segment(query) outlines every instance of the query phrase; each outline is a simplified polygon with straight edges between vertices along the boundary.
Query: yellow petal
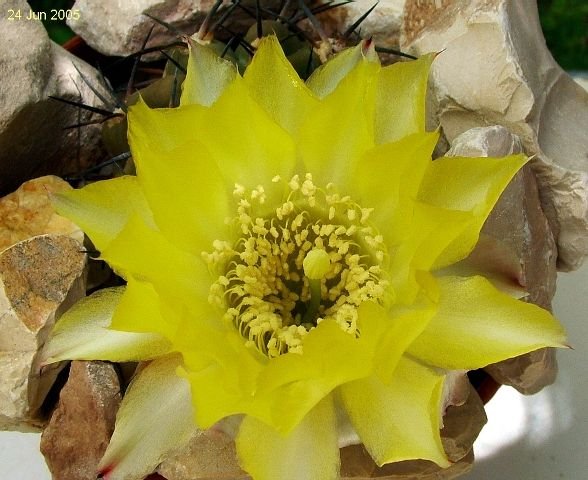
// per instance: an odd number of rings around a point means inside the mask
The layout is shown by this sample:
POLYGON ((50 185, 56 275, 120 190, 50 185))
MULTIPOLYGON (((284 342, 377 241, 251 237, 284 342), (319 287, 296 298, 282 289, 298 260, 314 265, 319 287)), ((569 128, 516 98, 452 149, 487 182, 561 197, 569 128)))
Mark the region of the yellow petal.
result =
POLYGON ((72 190, 52 196, 52 202, 58 213, 72 220, 87 234, 98 249, 103 250, 117 236, 133 213, 137 214, 149 225, 153 225, 153 217, 135 176, 124 176, 108 180, 93 183, 81 189, 72 190))
POLYGON ((273 121, 269 115, 251 98, 243 80, 239 76, 225 91, 219 99, 209 110, 200 123, 195 126, 195 130, 218 165, 228 185, 232 188, 238 183, 248 188, 254 188, 261 184, 266 186, 274 176, 278 175, 288 180, 292 175, 296 159, 294 144, 289 134, 273 121))
POLYGON ((389 384, 384 384, 377 377, 372 376, 342 385, 339 389, 344 406, 354 427, 369 453, 378 465, 400 461, 416 459, 430 460, 445 468, 450 465, 442 447, 440 435, 440 413, 444 376, 404 356, 400 361, 389 384))
POLYGON ((429 54, 421 57, 417 60, 397 63, 384 68, 380 71, 376 102, 376 119, 375 133, 376 143, 380 144, 399 140, 404 136, 425 132, 425 100, 427 88, 427 80, 431 64, 436 54, 429 54))
POLYGON ((210 284, 210 275, 206 266, 201 258, 192 255, 178 248, 159 232, 148 227, 138 216, 134 215, 116 238, 102 253, 102 257, 118 274, 128 279, 132 277, 138 280, 147 281, 153 284, 157 291, 164 293, 172 298, 185 299, 193 299, 197 301, 206 301, 210 284))
POLYGON ((129 109, 129 139, 137 170, 139 182, 153 212, 158 226, 169 239, 186 250, 198 255, 204 250, 210 250, 213 240, 227 236, 224 220, 229 214, 229 202, 233 185, 226 185, 219 168, 202 142, 198 141, 196 134, 197 119, 202 115, 203 110, 199 105, 175 109, 151 109, 141 101, 129 109))
POLYGON ((463 370, 477 369, 496 362, 545 347, 562 347, 565 342, 565 333, 561 325, 554 319, 550 313, 532 304, 524 303, 496 290, 489 281, 482 277, 442 277, 437 280, 440 288, 439 309, 422 334, 413 342, 408 352, 432 365, 448 369, 463 370))
POLYGON ((389 229, 385 230, 388 234, 386 238, 391 238, 390 247, 390 264, 389 269, 390 279, 397 296, 399 303, 408 304, 413 302, 420 288, 416 276, 418 271, 428 271, 446 251, 448 246, 455 244, 457 250, 465 257, 471 248, 469 244, 462 244, 456 241, 462 238, 464 232, 470 232, 473 237, 477 236, 479 225, 475 222, 476 218, 471 213, 447 209, 418 202, 412 202, 412 209, 405 209, 406 213, 394 223, 393 227, 396 231, 389 229))
POLYGON ((188 382, 175 374, 182 358, 174 354, 154 361, 141 370, 134 378, 129 386, 118 411, 113 435, 98 468, 105 480, 117 480, 142 479, 154 471, 167 453, 186 444, 196 429, 194 422, 188 382))
POLYGON ((378 340, 366 335, 360 341, 353 336, 345 332, 333 321, 325 320, 305 337, 303 343, 303 354, 290 353, 271 359, 260 375, 256 394, 259 398, 258 402, 254 403, 248 413, 264 420, 280 432, 287 433, 323 398, 337 386, 348 381, 368 375, 372 368, 375 344, 378 340))
POLYGON ((297 140, 299 152, 307 172, 311 172, 316 183, 322 186, 332 182, 342 189, 353 182, 351 175, 364 153, 373 147, 373 97, 379 64, 363 60, 337 85, 335 90, 321 101, 320 107, 311 112, 301 127, 297 140))
POLYGON ((467 258, 436 272, 439 276, 457 276, 466 277, 480 275, 486 278, 499 290, 519 299, 528 295, 523 286, 525 282, 522 266, 519 257, 512 246, 500 239, 482 233, 474 249, 467 258))
POLYGON ((246 70, 244 77, 245 82, 253 99, 265 110, 276 123, 292 134, 298 130, 300 124, 318 103, 308 88, 299 77, 292 65, 286 58, 275 35, 262 38, 252 61, 246 70))
POLYGON ((337 480, 339 476, 339 450, 337 444, 336 418, 331 397, 328 396, 309 412, 304 419, 292 432, 285 436, 280 434, 269 426, 255 418, 247 417, 242 422, 236 441, 237 450, 242 468, 256 480, 299 480, 303 479, 322 480, 337 480))
POLYGON ((360 317, 361 334, 375 339, 377 343, 374 361, 374 373, 385 383, 391 382, 398 363, 408 347, 424 330, 436 311, 434 304, 430 302, 423 302, 419 305, 415 305, 410 309, 403 309, 395 306, 390 312, 373 302, 364 302, 360 307, 358 313, 360 317))
POLYGON ((319 98, 323 98, 332 93, 345 76, 364 60, 362 49, 362 43, 353 48, 346 49, 340 52, 328 61, 315 70, 309 78, 306 83, 310 90, 319 98))
POLYGON ((417 193, 424 174, 431 163, 431 154, 439 136, 437 132, 410 135, 397 141, 377 146, 365 153, 362 159, 355 165, 355 169, 352 173, 353 182, 350 186, 356 194, 363 207, 375 207, 370 219, 376 223, 382 233, 387 236, 386 241, 391 241, 390 234, 394 239, 399 237, 392 232, 398 229, 398 224, 404 220, 417 193))
MULTIPOLYGON (((237 76, 210 108, 192 105, 176 109, 166 109, 152 110, 140 103, 131 108, 129 114, 129 138, 133 152, 137 159, 138 175, 142 177, 142 161, 155 163, 163 152, 165 157, 159 160, 159 170, 170 168, 169 175, 178 180, 176 190, 183 189, 191 194, 201 189, 205 192, 198 197, 204 197, 209 193, 214 197, 205 204, 196 204, 197 209, 218 209, 215 203, 225 195, 228 191, 231 195, 236 183, 252 189, 259 185, 272 186, 271 179, 278 175, 286 179, 291 178, 295 162, 295 148, 289 134, 273 121, 263 109, 251 98, 242 78, 237 76), (217 171, 224 180, 224 188, 218 185, 217 171), (213 179, 211 186, 206 183, 213 179)), ((224 225, 217 219, 214 225, 224 225)), ((200 227, 207 228, 205 222, 201 222, 200 227)), ((167 196, 168 202, 173 205, 173 201, 167 196)), ((150 191, 145 193, 150 199, 150 191)))
POLYGON ((453 250, 457 256, 464 257, 470 253, 472 247, 468 244, 461 244, 458 240, 462 239, 467 235, 477 239, 480 226, 473 215, 468 212, 453 210, 425 204, 415 201, 411 242, 415 242, 418 246, 412 263, 416 269, 427 271, 434 265, 446 262, 438 258, 446 254, 450 246, 454 245, 453 250))
POLYGON ((434 268, 441 268, 462 259, 470 253, 478 239, 479 232, 488 215, 506 186, 518 170, 526 163, 527 159, 522 155, 514 155, 509 157, 499 158, 474 158, 446 157, 438 159, 432 163, 423 180, 419 194, 419 199, 426 203, 443 208, 471 212, 475 218, 474 224, 448 246, 435 262, 434 268))
POLYGON ((243 338, 231 327, 225 328, 219 319, 203 316, 188 319, 193 324, 177 330, 184 334, 173 343, 182 351, 185 362, 185 370, 183 374, 190 382, 192 390, 192 399, 195 406, 198 425, 203 428, 208 428, 223 418, 235 414, 246 413, 252 404, 259 374, 268 359, 260 354, 257 350, 245 347, 243 338))
POLYGON ((162 315, 161 302, 158 294, 152 284, 136 280, 131 277, 128 281, 124 294, 118 303, 112 317, 110 328, 124 332, 131 332, 142 333, 155 332, 168 339, 173 339, 177 328, 177 323, 173 317, 162 315))
POLYGON ((126 287, 116 287, 101 290, 81 300, 60 317, 41 353, 41 363, 46 364, 64 360, 104 360, 116 362, 145 360, 155 358, 165 354, 169 351, 171 346, 165 338, 156 333, 133 333, 113 331, 108 328, 115 311, 127 292, 126 287))
POLYGON ((212 105, 218 98, 229 84, 233 81, 237 74, 237 69, 232 63, 219 57, 217 53, 213 50, 194 41, 189 42, 190 53, 187 68, 186 78, 182 86, 182 92, 180 100, 180 106, 195 104, 206 106, 212 105))

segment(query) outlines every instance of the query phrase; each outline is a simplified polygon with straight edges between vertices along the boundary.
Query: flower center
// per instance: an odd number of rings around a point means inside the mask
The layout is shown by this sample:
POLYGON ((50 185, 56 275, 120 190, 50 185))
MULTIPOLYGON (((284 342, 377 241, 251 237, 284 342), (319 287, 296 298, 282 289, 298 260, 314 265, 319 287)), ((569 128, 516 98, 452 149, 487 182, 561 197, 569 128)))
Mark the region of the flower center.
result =
MULTIPOLYGON (((301 182, 298 174, 285 184, 286 200, 272 211, 264 207, 267 199, 264 188, 260 186, 249 192, 237 184, 233 193, 237 201, 237 215, 234 220, 242 237, 234 244, 218 240, 213 243, 214 251, 202 253, 208 263, 222 273, 210 288, 209 301, 226 310, 225 318, 234 325, 249 344, 272 358, 287 352, 302 353, 304 336, 326 318, 334 320, 344 332, 359 337, 357 309, 362 302, 370 300, 381 302, 389 289, 389 283, 384 277, 385 247, 381 236, 368 220, 372 209, 361 208, 348 197, 332 192, 333 186, 329 184, 324 190, 314 186, 311 173, 301 182), (263 216, 256 211, 270 212, 263 216)), ((283 182, 278 176, 272 182, 283 182)))

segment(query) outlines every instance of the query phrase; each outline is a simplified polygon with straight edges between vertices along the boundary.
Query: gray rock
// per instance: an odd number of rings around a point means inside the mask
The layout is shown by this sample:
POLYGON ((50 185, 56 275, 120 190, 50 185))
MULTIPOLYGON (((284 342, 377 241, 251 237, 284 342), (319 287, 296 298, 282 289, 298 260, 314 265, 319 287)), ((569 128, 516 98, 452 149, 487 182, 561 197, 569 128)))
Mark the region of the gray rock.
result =
POLYGON ((66 126, 89 120, 92 114, 50 99, 50 95, 95 106, 103 106, 101 102, 82 80, 74 67, 74 63, 84 75, 96 85, 100 85, 97 72, 91 67, 71 55, 49 39, 44 28, 39 20, 9 20, 6 12, 9 3, 11 9, 20 9, 24 14, 29 11, 29 4, 24 0, 0 1, 0 6, 3 13, 0 18, 0 120, 0 195, 13 190, 25 180, 50 173, 58 175, 77 172, 93 163, 103 153, 99 146, 100 130, 98 126, 64 130, 66 126))
POLYGON ((565 73, 552 58, 545 44, 538 18, 536 2, 529 0, 442 0, 434 2, 407 0, 400 47, 417 55, 427 52, 442 51, 434 63, 431 81, 432 96, 431 101, 432 123, 439 122, 449 141, 473 127, 501 124, 519 136, 528 155, 534 155, 533 170, 537 176, 542 204, 558 245, 558 269, 567 270, 578 268, 588 253, 588 118, 588 94, 565 73))
POLYGON ((114 430, 116 413, 120 405, 122 396, 118 377, 113 366, 105 362, 73 361, 67 382, 61 391, 58 404, 47 426, 42 435, 40 447, 54 480, 95 480, 98 464, 105 451, 114 430))
MULTIPOLYGON (((205 15, 214 4, 214 0, 130 0, 123 2, 115 0, 107 0, 98 2, 91 0, 77 0, 72 8, 79 11, 79 18, 68 20, 68 25, 92 47, 105 55, 126 56, 136 52, 140 49, 150 29, 154 24, 153 20, 143 14, 146 13, 164 21, 186 34, 191 34, 195 32, 205 15)), ((156 25, 146 46, 161 45, 177 40, 177 35, 167 30, 160 25, 156 25)))

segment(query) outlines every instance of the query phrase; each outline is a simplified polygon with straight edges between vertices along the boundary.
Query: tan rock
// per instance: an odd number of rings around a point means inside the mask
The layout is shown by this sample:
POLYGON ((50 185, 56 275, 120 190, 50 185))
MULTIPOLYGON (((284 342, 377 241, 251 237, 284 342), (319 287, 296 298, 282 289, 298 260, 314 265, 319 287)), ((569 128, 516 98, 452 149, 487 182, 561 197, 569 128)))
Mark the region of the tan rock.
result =
POLYGON ((61 391, 58 404, 47 426, 42 435, 40 447, 54 480, 95 480, 98 464, 105 451, 114 430, 115 419, 122 397, 118 377, 113 365, 105 362, 73 361, 67 382, 61 391))
MULTIPOLYGON (((37 20, 10 21, 7 13, 0 16, 0 114, 0 195, 16 189, 23 181, 51 173, 56 175, 77 173, 92 164, 103 155, 99 142, 101 135, 99 126, 89 126, 82 129, 64 129, 64 127, 90 120, 93 114, 51 99, 50 95, 99 107, 104 105, 82 80, 75 66, 99 89, 101 84, 98 72, 50 40, 41 22, 37 20)), ((29 11, 29 4, 24 0, 11 0, 8 4, 14 10, 29 11)), ((3 12, 8 10, 7 2, 2 1, 3 12)))
POLYGON ((0 255, 0 368, 3 380, 0 384, 0 429, 26 430, 41 426, 44 420, 39 413, 39 408, 60 369, 59 365, 41 370, 37 360, 37 351, 44 343, 57 317, 76 301, 85 295, 85 271, 86 257, 78 242, 67 236, 43 235, 22 241, 4 250, 0 255))
POLYGON ((485 370, 499 383, 512 386, 521 393, 529 395, 536 393, 548 385, 551 385, 556 379, 558 368, 555 349, 551 348, 544 348, 524 355, 503 361, 486 367, 485 370))
POLYGON ((56 176, 46 176, 26 182, 14 192, 0 199, 0 252, 6 248, 20 241, 36 235, 47 234, 57 234, 69 236, 81 244, 85 238, 81 229, 71 221, 57 214, 51 204, 50 195, 66 191, 71 189, 68 183, 56 176))
POLYGON ((472 449, 474 442, 478 436, 482 428, 486 424, 487 419, 483 404, 475 389, 470 384, 469 393, 466 400, 462 405, 456 406, 450 406, 447 410, 443 418, 444 425, 441 434, 443 446, 450 460, 456 462, 467 456, 472 449))
POLYGON ((446 469, 442 469, 432 462, 421 460, 402 461, 390 464, 378 469, 363 446, 359 445, 345 448, 341 450, 342 462, 341 480, 366 480, 376 478, 382 480, 450 480, 458 477, 471 470, 474 459, 473 451, 469 452, 465 457, 446 469))
POLYGON ((246 480, 250 477, 241 470, 238 463, 234 441, 230 436, 220 431, 209 430, 199 432, 192 438, 187 446, 167 458, 159 467, 158 472, 168 480, 203 480, 213 478, 217 479, 246 480))
POLYGON ((579 86, 556 64, 545 45, 538 18, 536 2, 529 0, 445 0, 435 1, 407 0, 401 43, 402 49, 418 55, 426 52, 443 51, 434 62, 431 79, 432 95, 431 101, 432 123, 439 122, 449 141, 473 127, 500 124, 519 136, 528 155, 534 155, 533 168, 538 180, 543 207, 556 238, 559 252, 558 267, 563 270, 576 269, 588 252, 588 136, 588 93, 579 86))

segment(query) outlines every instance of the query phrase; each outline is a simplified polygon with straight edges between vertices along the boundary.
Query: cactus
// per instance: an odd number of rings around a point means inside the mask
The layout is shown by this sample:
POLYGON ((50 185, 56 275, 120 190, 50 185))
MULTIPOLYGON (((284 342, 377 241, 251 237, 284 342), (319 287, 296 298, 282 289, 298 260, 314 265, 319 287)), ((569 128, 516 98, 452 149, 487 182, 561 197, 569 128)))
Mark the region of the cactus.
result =
MULTIPOLYGON (((275 9, 263 6, 259 0, 232 0, 229 5, 223 5, 222 0, 217 0, 194 35, 190 37, 183 35, 168 24, 154 17, 149 18, 178 34, 178 41, 165 45, 146 48, 152 29, 148 34, 141 49, 127 59, 133 61, 128 80, 121 94, 111 87, 105 78, 105 84, 109 86, 110 98, 105 98, 82 76, 83 80, 101 97, 106 107, 98 109, 74 102, 66 102, 81 108, 89 109, 102 117, 92 122, 102 124, 102 140, 111 158, 84 172, 74 172, 67 178, 74 184, 97 178, 104 178, 105 167, 118 166, 105 171, 107 176, 115 176, 124 173, 133 173, 134 169, 126 137, 127 126, 126 115, 127 106, 135 104, 140 95, 150 107, 174 107, 178 105, 181 89, 185 76, 189 42, 196 42, 209 48, 221 57, 233 62, 241 74, 246 70, 261 37, 275 34, 287 58, 304 80, 320 65, 343 48, 357 44, 362 39, 356 31, 375 6, 371 7, 347 30, 328 37, 321 26, 320 14, 347 4, 350 0, 332 1, 285 0, 275 9), (158 52, 165 58, 164 65, 156 72, 151 72, 146 82, 136 83, 136 77, 143 55, 158 52)), ((375 48, 379 51, 410 57, 400 52, 375 48)), ((65 128, 83 127, 85 125, 74 125, 65 128)))

